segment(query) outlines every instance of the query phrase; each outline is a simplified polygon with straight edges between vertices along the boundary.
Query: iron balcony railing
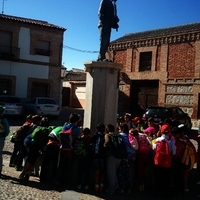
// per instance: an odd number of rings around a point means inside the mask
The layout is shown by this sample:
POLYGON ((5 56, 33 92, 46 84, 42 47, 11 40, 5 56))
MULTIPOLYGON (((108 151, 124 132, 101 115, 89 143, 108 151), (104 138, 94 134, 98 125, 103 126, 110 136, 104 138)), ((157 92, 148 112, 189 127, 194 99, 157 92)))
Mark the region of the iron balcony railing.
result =
POLYGON ((8 46, 0 45, 0 59, 5 60, 18 60, 20 55, 20 48, 8 46))

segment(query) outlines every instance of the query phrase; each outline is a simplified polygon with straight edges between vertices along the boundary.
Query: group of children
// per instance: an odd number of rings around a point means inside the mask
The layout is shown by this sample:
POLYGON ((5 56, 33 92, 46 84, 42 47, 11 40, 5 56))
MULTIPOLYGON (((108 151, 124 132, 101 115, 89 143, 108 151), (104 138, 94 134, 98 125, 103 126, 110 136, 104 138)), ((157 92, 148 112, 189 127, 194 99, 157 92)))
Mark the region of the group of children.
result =
POLYGON ((150 174, 146 171, 149 166, 153 166, 153 174, 155 182, 155 195, 158 195, 158 191, 166 191, 170 196, 171 186, 175 187, 178 192, 188 192, 187 180, 189 171, 198 160, 195 148, 186 135, 185 137, 185 127, 177 122, 167 119, 161 124, 155 124, 153 118, 149 118, 147 122, 138 117, 132 119, 130 114, 126 114, 117 120, 117 125, 110 124, 106 125, 102 123, 97 124, 95 133, 91 133, 89 128, 82 128, 79 126, 80 122, 80 115, 73 113, 69 116, 69 121, 62 126, 50 128, 47 118, 42 118, 39 116, 27 116, 27 121, 16 133, 23 127, 29 126, 19 139, 19 132, 15 137, 14 150, 10 160, 10 167, 16 166, 17 171, 22 165, 22 161, 25 157, 25 163, 19 178, 22 180, 28 180, 31 172, 39 157, 44 156, 39 175, 41 182, 51 182, 57 185, 64 184, 69 184, 73 182, 74 173, 73 172, 76 168, 76 187, 79 191, 81 188, 88 189, 91 184, 96 192, 100 192, 104 190, 109 194, 114 194, 117 188, 123 194, 126 190, 129 194, 135 185, 141 192, 145 190, 147 176, 150 174), (185 151, 187 145, 193 148, 194 159, 189 161, 190 166, 183 162, 184 155, 189 160, 189 156, 185 155, 185 151), (77 163, 77 170, 74 163, 77 163))

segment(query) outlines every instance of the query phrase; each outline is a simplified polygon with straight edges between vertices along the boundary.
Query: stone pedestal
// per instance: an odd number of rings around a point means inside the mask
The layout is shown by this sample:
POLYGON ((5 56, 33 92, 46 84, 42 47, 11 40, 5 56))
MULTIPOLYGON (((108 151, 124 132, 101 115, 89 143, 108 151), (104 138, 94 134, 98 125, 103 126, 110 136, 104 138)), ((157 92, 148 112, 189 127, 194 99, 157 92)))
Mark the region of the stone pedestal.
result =
POLYGON ((122 68, 122 64, 118 64, 110 62, 98 62, 92 61, 84 63, 87 72, 86 85, 85 109, 84 114, 84 127, 90 128, 93 135, 96 131, 96 125, 101 122, 106 125, 109 123, 116 125, 116 119, 118 103, 118 76, 119 72, 122 68))

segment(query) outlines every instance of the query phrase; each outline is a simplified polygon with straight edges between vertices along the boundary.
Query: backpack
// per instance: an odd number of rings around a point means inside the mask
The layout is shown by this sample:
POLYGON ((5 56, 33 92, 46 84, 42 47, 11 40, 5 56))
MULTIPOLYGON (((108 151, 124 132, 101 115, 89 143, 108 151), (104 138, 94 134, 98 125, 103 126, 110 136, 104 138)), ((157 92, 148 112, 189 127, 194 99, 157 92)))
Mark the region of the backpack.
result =
POLYGON ((103 146, 105 141, 104 138, 104 134, 102 133, 98 133, 94 135, 91 139, 89 149, 91 154, 93 158, 103 158, 105 155, 105 147, 103 146))
POLYGON ((126 145, 123 141, 123 139, 119 136, 121 135, 110 134, 109 137, 110 141, 109 139, 109 147, 111 151, 112 154, 117 158, 122 159, 127 158, 128 155, 126 145))
POLYGON ((25 126, 21 126, 16 132, 14 132, 12 136, 12 140, 14 140, 14 142, 19 141, 23 141, 27 135, 27 134, 31 127, 31 125, 23 125, 25 126))
POLYGON ((152 147, 148 140, 146 135, 139 135, 138 138, 138 151, 142 153, 146 153, 151 152, 149 151, 153 148, 152 147))
POLYGON ((50 133, 49 135, 49 139, 53 140, 60 141, 60 133, 62 130, 62 126, 56 126, 58 127, 54 127, 50 133))
POLYGON ((86 142, 88 141, 85 141, 89 138, 79 137, 81 138, 78 138, 74 140, 74 155, 79 158, 82 158, 86 156, 87 155, 86 142))
POLYGON ((74 126, 68 127, 69 126, 64 126, 66 127, 62 129, 60 133, 60 149, 65 150, 72 150, 73 148, 72 144, 73 140, 73 135, 72 137, 73 131, 74 126))
POLYGON ((171 166, 171 157, 169 149, 168 140, 164 140, 160 141, 156 141, 156 143, 155 141, 156 147, 154 159, 154 164, 157 166, 166 168, 170 168, 171 166))
POLYGON ((181 157, 181 162, 183 166, 183 167, 185 170, 189 170, 193 168, 195 163, 196 163, 198 159, 197 160, 197 156, 198 158, 196 150, 194 146, 190 140, 186 138, 184 139, 185 138, 180 138, 179 141, 183 143, 184 143, 185 147, 186 148, 183 148, 182 156, 181 157))
POLYGON ((139 150, 137 149, 136 149, 134 143, 136 139, 135 136, 131 135, 133 134, 128 134, 128 138, 131 149, 132 148, 136 150, 139 150))
POLYGON ((32 142, 36 143, 36 144, 42 148, 47 144, 49 137, 49 133, 51 132, 52 128, 50 127, 41 127, 39 126, 35 128, 31 134, 32 138, 32 142))

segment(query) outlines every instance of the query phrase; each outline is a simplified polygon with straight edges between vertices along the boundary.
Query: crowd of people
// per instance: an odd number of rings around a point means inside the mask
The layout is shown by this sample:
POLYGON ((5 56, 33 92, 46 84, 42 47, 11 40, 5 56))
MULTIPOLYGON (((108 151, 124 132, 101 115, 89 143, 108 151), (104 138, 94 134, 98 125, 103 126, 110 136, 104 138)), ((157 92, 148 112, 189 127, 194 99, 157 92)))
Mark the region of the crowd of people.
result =
MULTIPOLYGON (((126 114, 117 118, 117 124, 110 124, 98 123, 96 127, 96 132, 92 133, 88 127, 82 127, 81 116, 75 113, 71 113, 69 120, 63 125, 54 127, 50 127, 48 118, 36 115, 32 116, 28 115, 24 124, 9 137, 14 146, 9 165, 22 173, 18 176, 21 181, 28 180, 31 175, 38 176, 41 183, 51 183, 57 186, 71 184, 75 175, 76 190, 92 188, 96 192, 106 191, 108 194, 112 195, 118 192, 122 193, 126 192, 131 193, 134 187, 142 193, 147 186, 146 179, 151 174, 155 178, 152 181, 154 185, 152 191, 155 196, 159 195, 163 192, 167 195, 171 196, 175 190, 177 193, 188 192, 189 190, 187 183, 189 172, 197 162, 198 176, 200 176, 200 166, 198 160, 198 154, 194 146, 191 142, 187 135, 187 130, 184 125, 169 119, 159 123, 155 123, 153 118, 145 119, 138 117, 132 118, 131 114, 126 114), (152 171, 147 173, 148 166, 152 166, 152 171), (73 172, 76 162, 77 168, 75 174, 73 172), (184 150, 188 148, 188 153, 184 150)), ((4 107, 0 107, 1 119, 6 124, 0 134, 0 159, 0 170, 2 170, 2 156, 3 142, 9 133, 9 126, 7 120, 3 116, 4 107)), ((200 137, 196 137, 198 143, 200 137)))

